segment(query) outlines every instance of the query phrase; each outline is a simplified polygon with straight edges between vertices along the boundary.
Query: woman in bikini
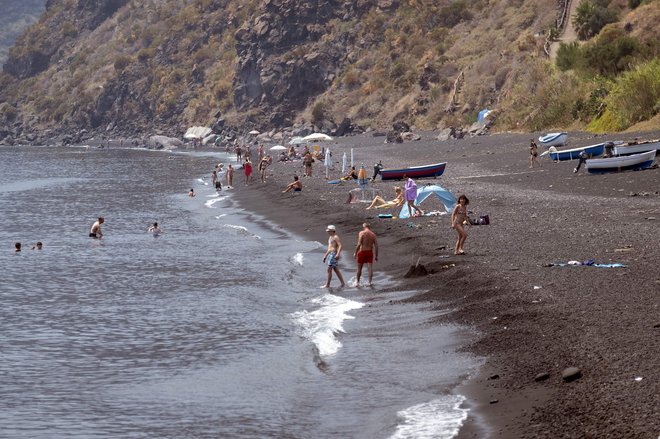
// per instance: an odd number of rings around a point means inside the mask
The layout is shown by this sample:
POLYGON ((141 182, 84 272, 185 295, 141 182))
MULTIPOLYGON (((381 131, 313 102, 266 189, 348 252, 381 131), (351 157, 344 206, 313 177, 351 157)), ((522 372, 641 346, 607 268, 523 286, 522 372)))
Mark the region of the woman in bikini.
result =
POLYGON ((390 201, 385 201, 379 194, 375 197, 370 205, 367 209, 382 208, 386 208, 399 207, 403 205, 405 201, 404 201, 402 189, 399 187, 394 187, 396 195, 394 199, 390 201))
POLYGON ((453 211, 451 217, 451 227, 457 231, 458 235, 458 239, 455 246, 455 255, 461 255, 465 254, 463 246, 467 238, 467 234, 463 223, 468 221, 467 210, 467 206, 469 202, 468 198, 464 195, 459 195, 458 202, 453 211))

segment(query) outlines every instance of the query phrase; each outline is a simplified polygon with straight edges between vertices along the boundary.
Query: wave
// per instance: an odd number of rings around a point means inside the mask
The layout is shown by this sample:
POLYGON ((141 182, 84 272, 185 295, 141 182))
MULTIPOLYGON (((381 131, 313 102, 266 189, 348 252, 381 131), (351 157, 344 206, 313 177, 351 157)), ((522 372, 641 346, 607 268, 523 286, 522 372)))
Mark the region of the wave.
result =
POLYGON ((208 200, 204 203, 206 207, 210 208, 214 208, 213 205, 218 202, 223 200, 227 197, 217 197, 219 198, 215 198, 208 200))
POLYGON ((461 426, 467 417, 468 409, 460 408, 466 397, 459 395, 448 395, 428 402, 410 407, 397 413, 401 421, 397 427, 396 432, 388 439, 451 439, 457 435, 461 426))
POLYGON ((248 231, 247 227, 237 225, 229 224, 225 224, 222 226, 229 228, 234 229, 238 231, 242 234, 245 235, 250 236, 256 239, 261 239, 261 237, 248 231))
POLYGON ((306 339, 310 340, 316 347, 320 356, 325 357, 335 354, 342 346, 341 342, 337 339, 336 334, 344 332, 342 323, 348 319, 353 319, 354 317, 348 314, 349 311, 362 308, 364 304, 329 294, 310 300, 314 305, 320 305, 320 308, 314 311, 303 310, 292 314, 292 318, 298 327, 300 335, 306 339))
POLYGON ((293 263, 294 263, 302 267, 304 262, 304 255, 301 253, 296 253, 291 259, 293 263))

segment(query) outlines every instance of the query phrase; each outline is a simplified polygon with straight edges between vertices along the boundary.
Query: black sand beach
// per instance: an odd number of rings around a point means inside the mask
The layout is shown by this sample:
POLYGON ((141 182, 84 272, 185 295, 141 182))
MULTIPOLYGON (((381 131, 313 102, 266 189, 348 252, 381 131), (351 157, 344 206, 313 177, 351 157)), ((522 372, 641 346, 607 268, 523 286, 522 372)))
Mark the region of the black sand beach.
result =
MULTIPOLYGON (((304 178, 302 194, 280 193, 294 174, 303 175, 302 163, 274 163, 266 184, 256 180, 247 188, 237 183, 237 197, 242 205, 306 236, 322 242, 326 224, 336 224, 350 256, 362 221, 370 221, 381 242, 381 257, 375 269, 387 271, 407 288, 421 291, 411 300, 428 304, 429 318, 437 324, 458 323, 476 329, 475 342, 462 348, 487 359, 478 376, 469 378, 458 391, 467 395, 471 413, 458 437, 465 438, 538 438, 656 438, 660 432, 660 277, 658 273, 660 209, 660 169, 604 175, 573 174, 574 162, 553 163, 545 158, 541 168, 528 169, 529 134, 503 134, 438 143, 430 132, 417 142, 383 144, 384 137, 359 136, 338 139, 329 145, 339 163, 330 179, 339 178, 342 153, 353 147, 357 166, 364 161, 369 175, 377 159, 390 168, 448 161, 446 173, 437 180, 420 180, 417 184, 436 183, 456 194, 468 195, 473 216, 489 214, 491 225, 470 227, 465 256, 452 255, 456 235, 446 216, 398 220, 377 218, 378 211, 365 210, 365 203, 345 204, 349 190, 357 186, 353 181, 334 186, 325 182, 323 166, 317 161, 312 178, 304 178), (626 264, 626 268, 568 267, 546 266, 571 260, 626 264), (417 260, 430 273, 424 277, 403 278, 417 260), (579 367, 582 377, 572 382, 562 381, 562 371, 569 367, 579 367), (547 374, 547 379, 534 381, 541 374, 547 374)), ((571 147, 611 140, 628 139, 641 135, 595 136, 582 133, 570 133, 571 147)), ((377 180, 372 186, 390 200, 394 183, 377 180)), ((659 138, 658 132, 644 134, 644 138, 659 138)), ((242 182, 242 171, 237 169, 236 182, 242 182)), ((351 288, 340 293, 350 298, 351 288)), ((319 282, 325 273, 319 266, 319 282)), ((423 207, 440 208, 432 203, 423 207)))

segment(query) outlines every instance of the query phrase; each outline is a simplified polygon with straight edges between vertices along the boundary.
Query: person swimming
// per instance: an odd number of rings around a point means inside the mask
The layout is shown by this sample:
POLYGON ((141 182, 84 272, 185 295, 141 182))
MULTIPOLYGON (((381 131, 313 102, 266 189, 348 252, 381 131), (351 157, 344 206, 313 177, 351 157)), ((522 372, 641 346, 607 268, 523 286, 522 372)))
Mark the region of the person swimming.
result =
POLYGON ((154 222, 153 225, 148 228, 148 232, 152 233, 154 237, 155 237, 159 236, 162 232, 162 230, 159 226, 157 222, 154 222))

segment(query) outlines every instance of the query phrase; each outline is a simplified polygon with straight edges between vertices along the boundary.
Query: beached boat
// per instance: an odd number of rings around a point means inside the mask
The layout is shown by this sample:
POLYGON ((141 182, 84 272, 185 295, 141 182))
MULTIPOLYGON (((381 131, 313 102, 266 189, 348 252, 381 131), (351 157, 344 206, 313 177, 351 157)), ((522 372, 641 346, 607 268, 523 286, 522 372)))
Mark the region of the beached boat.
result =
POLYGON ((556 146, 562 146, 566 144, 568 134, 564 132, 558 133, 549 133, 539 137, 538 139, 541 146, 547 147, 556 146))
POLYGON ((619 172, 629 170, 638 170, 650 168, 655 160, 656 150, 654 150, 644 153, 625 156, 595 159, 587 159, 585 163, 586 168, 589 173, 604 173, 619 172))
POLYGON ((655 150, 656 151, 660 151, 660 139, 653 140, 634 142, 629 142, 615 145, 614 150, 614 154, 618 156, 622 156, 647 152, 655 150))
POLYGON ((404 175, 414 179, 429 178, 435 178, 443 174, 446 166, 446 162, 444 163, 438 163, 429 165, 396 169, 382 169, 380 172, 382 180, 402 180, 404 175))
POLYGON ((552 150, 552 149, 547 152, 553 161, 560 161, 575 160, 579 158, 579 154, 583 151, 590 157, 598 157, 604 153, 604 143, 597 144, 581 147, 564 150, 552 150))

